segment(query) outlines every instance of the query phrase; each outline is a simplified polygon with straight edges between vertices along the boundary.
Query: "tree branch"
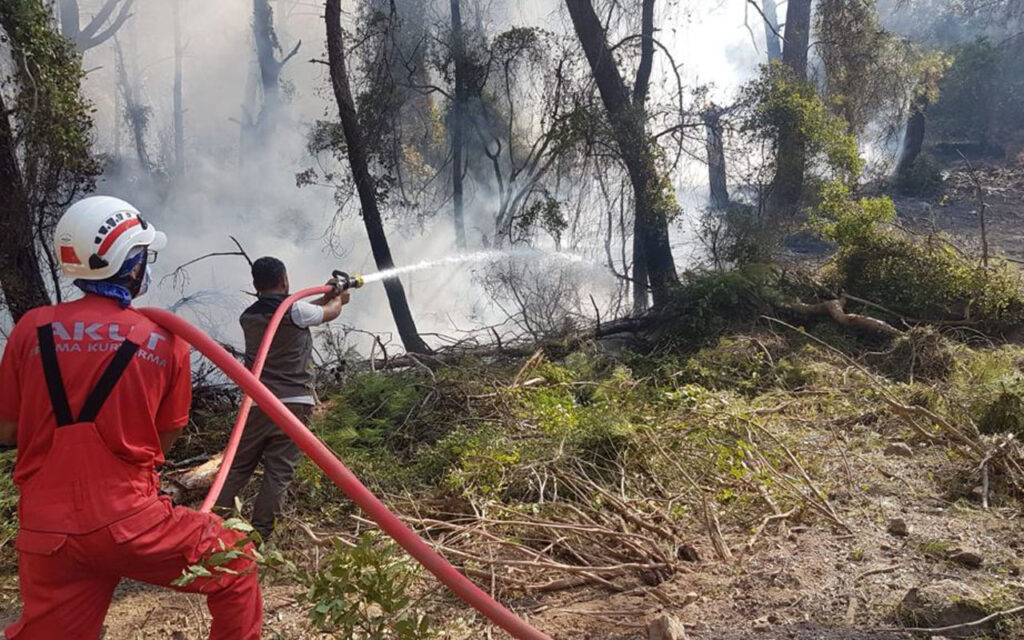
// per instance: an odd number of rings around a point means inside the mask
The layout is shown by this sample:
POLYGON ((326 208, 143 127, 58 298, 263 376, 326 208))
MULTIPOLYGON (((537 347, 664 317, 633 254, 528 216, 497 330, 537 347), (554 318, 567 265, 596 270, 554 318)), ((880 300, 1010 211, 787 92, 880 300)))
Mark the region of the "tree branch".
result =
POLYGON ((135 0, 126 0, 122 6, 120 12, 111 24, 103 31, 92 37, 86 36, 84 32, 80 34, 77 41, 81 50, 85 50, 93 48, 103 43, 112 37, 132 15, 130 12, 135 0))

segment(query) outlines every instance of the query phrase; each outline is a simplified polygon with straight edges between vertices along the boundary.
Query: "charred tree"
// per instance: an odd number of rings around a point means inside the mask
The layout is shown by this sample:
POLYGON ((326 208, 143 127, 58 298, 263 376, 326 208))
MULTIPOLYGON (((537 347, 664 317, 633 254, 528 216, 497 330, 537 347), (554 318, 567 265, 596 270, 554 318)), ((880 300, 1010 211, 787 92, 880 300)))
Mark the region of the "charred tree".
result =
POLYGON ((15 322, 28 311, 36 307, 51 304, 42 274, 33 231, 36 227, 28 196, 24 190, 24 183, 19 164, 16 143, 4 103, 3 92, 0 92, 0 233, 4 239, 0 244, 0 282, 7 308, 15 322))
MULTIPOLYGON (((346 150, 361 206, 363 219, 368 235, 376 265, 381 270, 391 269, 394 265, 378 205, 376 183, 370 172, 368 155, 352 93, 347 68, 341 20, 341 0, 326 0, 326 20, 328 59, 332 86, 338 106, 340 118, 346 142, 346 150)), ((395 322, 406 351, 417 353, 429 353, 429 348, 418 333, 400 278, 391 278, 383 281, 395 322)))
MULTIPOLYGON (((803 189, 806 160, 806 141, 798 126, 791 124, 780 126, 776 152, 776 171, 772 184, 767 207, 769 217, 777 221, 794 214, 799 204, 803 189)), ((807 81, 807 65, 812 5, 812 0, 789 0, 784 34, 785 40, 781 64, 799 81, 807 81)))
POLYGON ((927 118, 926 112, 929 104, 929 100, 927 94, 921 93, 914 100, 911 105, 910 112, 906 126, 906 130, 900 155, 896 170, 896 178, 903 181, 908 177, 922 151, 926 134, 927 118))
POLYGON ((728 189, 722 124, 721 120, 722 110, 711 104, 703 111, 702 118, 705 126, 706 138, 706 151, 709 174, 710 200, 711 208, 717 210, 727 209, 730 200, 728 189))
POLYGON ((123 50, 119 41, 115 38, 115 49, 116 67, 121 96, 123 101, 123 116, 131 134, 137 162, 140 168, 147 174, 152 176, 155 172, 156 168, 149 154, 146 138, 152 112, 151 108, 144 104, 140 98, 136 83, 130 78, 123 50))
POLYGON ((452 51, 454 60, 455 90, 452 119, 452 163, 453 185, 453 214, 457 249, 466 249, 466 239, 464 217, 464 192, 463 194, 465 133, 468 100, 465 51, 460 0, 451 0, 452 51))
MULTIPOLYGON (((658 170, 654 143, 646 133, 646 115, 643 107, 632 101, 608 44, 605 31, 590 0, 564 0, 569 12, 608 116, 621 159, 629 175, 635 198, 634 249, 634 307, 646 306, 646 287, 649 282, 656 307, 667 303, 671 287, 679 282, 669 242, 668 219, 670 212, 666 203, 669 198, 665 178, 658 170), (640 280, 645 267, 648 276, 640 280)), ((645 41, 653 36, 644 36, 645 41)))
POLYGON ((109 40, 131 16, 131 9, 135 0, 106 0, 101 8, 85 26, 81 26, 81 18, 78 0, 59 0, 59 9, 60 25, 62 34, 71 41, 80 52, 89 50, 109 40))
POLYGON ((302 44, 299 40, 288 53, 284 54, 274 27, 274 15, 269 0, 253 0, 253 30, 263 96, 263 106, 257 118, 257 129, 265 135, 272 131, 280 115, 282 102, 281 97, 280 74, 285 64, 297 54, 302 44))

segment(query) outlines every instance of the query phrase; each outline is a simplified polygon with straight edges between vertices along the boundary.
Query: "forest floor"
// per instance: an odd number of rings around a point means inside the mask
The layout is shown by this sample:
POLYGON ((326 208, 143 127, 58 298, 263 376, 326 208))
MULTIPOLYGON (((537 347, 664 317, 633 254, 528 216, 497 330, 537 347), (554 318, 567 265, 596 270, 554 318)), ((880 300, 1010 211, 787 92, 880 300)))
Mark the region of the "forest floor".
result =
MULTIPOLYGON (((1024 507, 997 475, 986 488, 977 464, 936 426, 901 413, 896 406, 924 407, 958 425, 1020 424, 999 407, 1021 408, 1024 347, 923 332, 889 343, 848 336, 826 320, 803 333, 760 321, 731 330, 701 350, 634 356, 597 341, 546 357, 469 358, 453 367, 353 374, 334 390, 314 423, 319 435, 398 513, 512 609, 557 640, 666 640, 649 629, 664 615, 685 626, 686 637, 712 640, 887 640, 968 635, 1011 640, 1024 638, 1024 621, 1008 617, 951 631, 913 634, 900 629, 967 623, 1024 603, 1024 507)), ((302 464, 276 543, 283 556, 314 573, 347 562, 321 542, 332 535, 354 544, 370 527, 309 463, 302 464)), ((108 639, 205 639, 208 618, 202 598, 126 582, 118 590, 106 622, 108 639)), ((415 575, 405 612, 429 616, 437 638, 505 638, 448 594, 430 577, 415 575)), ((311 629, 306 591, 286 570, 264 572, 266 639, 349 637, 311 629)), ((901 223, 915 233, 940 228, 965 238, 977 227, 976 201, 956 175, 944 198, 897 200, 901 223)), ((1002 195, 989 195, 987 221, 992 245, 1011 257, 1024 259, 1024 168, 992 168, 1002 195)), ((225 438, 230 406, 216 403, 201 411, 175 459, 210 451, 225 438)), ((18 614, 10 541, 0 549, 6 575, 0 583, 0 619, 9 620, 18 614)), ((362 617, 381 619, 380 605, 369 598, 362 617)))

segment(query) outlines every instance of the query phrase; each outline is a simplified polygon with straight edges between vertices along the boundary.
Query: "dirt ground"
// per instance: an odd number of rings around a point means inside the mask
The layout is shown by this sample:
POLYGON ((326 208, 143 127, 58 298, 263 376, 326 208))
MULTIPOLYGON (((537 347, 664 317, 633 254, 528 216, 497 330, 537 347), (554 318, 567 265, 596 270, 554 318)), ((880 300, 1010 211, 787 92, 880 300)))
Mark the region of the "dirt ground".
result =
MULTIPOLYGON (((673 577, 657 585, 621 580, 618 592, 588 588, 505 600, 511 608, 557 640, 646 640, 649 621, 668 614, 685 624, 688 638, 724 640, 893 640, 916 637, 896 630, 895 609, 910 589, 949 579, 981 592, 995 611, 1024 601, 1024 517, 1018 504, 1004 503, 984 511, 973 491, 950 492, 958 467, 941 447, 913 447, 909 456, 885 455, 887 443, 909 441, 908 434, 896 427, 865 422, 835 435, 822 428, 820 440, 802 442, 806 454, 821 458, 822 473, 841 478, 845 489, 830 497, 848 531, 819 520, 788 522, 769 528, 750 545, 750 532, 734 532, 727 538, 735 557, 729 562, 717 562, 707 539, 695 532, 693 543, 703 560, 684 564, 673 577), (983 559, 981 566, 969 567, 947 558, 956 549, 971 550, 983 559), (910 531, 904 537, 887 532, 893 518, 904 519, 910 531)), ((106 622, 108 640, 197 640, 205 637, 208 622, 203 599, 127 582, 119 588, 106 622)), ((899 198, 900 224, 920 233, 935 228, 955 234, 957 242, 972 249, 978 245, 977 204, 968 190, 943 201, 899 198)), ((266 638, 297 640, 329 637, 309 631, 304 608, 297 602, 295 586, 265 585, 266 638)), ((987 221, 992 245, 1012 258, 1024 259, 1024 227, 1019 196, 1005 194, 989 196, 987 221)), ((506 637, 438 589, 434 616, 451 640, 506 637)), ((1 621, 8 622, 17 614, 14 583, 9 579, 0 589, 8 604, 0 612, 1 621)), ((1024 625, 1000 629, 998 638, 1024 638, 1024 625)))
MULTIPOLYGON (((783 526, 763 534, 748 553, 744 549, 748 536, 731 535, 729 543, 736 553, 731 562, 714 562, 710 543, 695 537, 694 544, 704 561, 686 564, 674 577, 655 586, 623 580, 618 594, 593 588, 538 596, 524 595, 505 603, 557 640, 645 640, 649 621, 668 613, 684 623, 691 639, 893 640, 912 637, 894 630, 893 612, 909 589, 945 579, 952 579, 1000 601, 1015 603, 1024 600, 1024 584, 1020 575, 1024 562, 1021 513, 1013 506, 983 510, 971 496, 949 496, 947 485, 955 467, 941 448, 920 448, 909 458, 883 454, 884 444, 907 435, 890 427, 856 426, 836 443, 807 441, 804 446, 816 450, 839 473, 849 473, 849 491, 832 498, 850 532, 826 524, 783 526), (943 558, 945 551, 957 548, 974 550, 985 560, 981 567, 971 568, 943 558), (896 516, 906 521, 910 535, 899 537, 887 533, 887 524, 896 516)), ((107 620, 108 640, 204 639, 207 621, 203 599, 126 582, 119 590, 107 620)), ((327 638, 310 632, 294 587, 271 585, 265 587, 267 639, 327 638)), ((458 639, 506 637, 439 591, 435 616, 446 630, 443 638, 458 639)), ((1024 637, 1010 632, 1001 638, 1024 637)))

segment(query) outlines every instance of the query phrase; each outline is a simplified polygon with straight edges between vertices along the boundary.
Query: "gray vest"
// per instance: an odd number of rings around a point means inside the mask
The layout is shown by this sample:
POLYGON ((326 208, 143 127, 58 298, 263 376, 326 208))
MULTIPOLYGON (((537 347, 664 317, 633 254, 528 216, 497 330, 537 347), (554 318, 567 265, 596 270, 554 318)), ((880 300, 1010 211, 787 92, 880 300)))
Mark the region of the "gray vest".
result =
MULTIPOLYGON (((274 338, 260 379, 277 398, 305 396, 315 397, 315 377, 312 358, 313 338, 310 329, 297 327, 292 320, 291 313, 287 311, 274 338)), ((240 321, 245 340, 245 360, 247 368, 251 368, 271 317, 287 296, 275 294, 261 297, 241 314, 240 321)))

